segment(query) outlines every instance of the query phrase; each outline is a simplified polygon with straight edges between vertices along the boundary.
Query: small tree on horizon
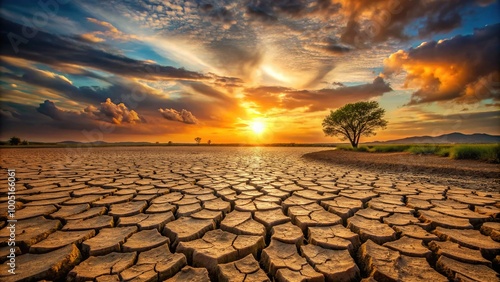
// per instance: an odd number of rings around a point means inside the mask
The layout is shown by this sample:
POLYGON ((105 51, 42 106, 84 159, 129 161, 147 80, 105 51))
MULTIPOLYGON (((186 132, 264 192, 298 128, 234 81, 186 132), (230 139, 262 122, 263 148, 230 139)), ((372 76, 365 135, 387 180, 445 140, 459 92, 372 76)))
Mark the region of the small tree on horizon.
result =
POLYGON ((9 144, 12 145, 19 145, 21 143, 21 139, 18 137, 14 136, 9 139, 9 144))
POLYGON ((207 143, 209 145, 211 145, 211 140, 208 140, 207 143))
POLYGON ((199 137, 197 137, 194 139, 198 146, 200 144, 201 140, 201 138, 199 137))
POLYGON ((376 135, 375 130, 378 129, 384 129, 387 125, 387 121, 383 119, 385 112, 376 101, 372 101, 368 102, 360 102, 347 104, 335 111, 330 111, 329 115, 325 117, 322 124, 324 132, 326 136, 340 136, 340 140, 349 140, 353 148, 357 148, 361 136, 371 136, 376 135))

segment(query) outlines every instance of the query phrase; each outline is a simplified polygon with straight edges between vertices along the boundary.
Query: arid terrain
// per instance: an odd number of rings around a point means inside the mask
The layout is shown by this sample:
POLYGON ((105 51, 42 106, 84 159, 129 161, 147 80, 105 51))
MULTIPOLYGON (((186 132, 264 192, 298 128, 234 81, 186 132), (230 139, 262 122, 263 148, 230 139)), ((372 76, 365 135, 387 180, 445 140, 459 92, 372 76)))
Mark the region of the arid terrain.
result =
POLYGON ((322 162, 302 155, 324 150, 320 148, 199 147, 139 147, 31 149, 0 149, 2 172, 0 238, 0 281, 353 281, 499 281, 500 247, 500 196, 497 178, 483 178, 479 175, 446 175, 446 168, 440 168, 440 173, 427 175, 423 171, 409 167, 399 170, 384 165, 381 169, 323 158, 322 162), (15 169, 15 211, 7 204, 8 182, 7 169, 15 169), (15 242, 15 274, 8 273, 12 267, 10 240, 15 242), (11 224, 15 224, 15 237, 11 232, 11 224))
POLYGON ((411 179, 418 182, 424 181, 441 184, 485 191, 500 191, 500 165, 498 164, 475 160, 458 160, 432 155, 417 155, 406 152, 380 153, 357 152, 340 150, 323 150, 305 154, 304 157, 309 160, 317 160, 322 161, 328 164, 335 164, 355 169, 364 169, 372 172, 404 175, 406 179, 411 179))

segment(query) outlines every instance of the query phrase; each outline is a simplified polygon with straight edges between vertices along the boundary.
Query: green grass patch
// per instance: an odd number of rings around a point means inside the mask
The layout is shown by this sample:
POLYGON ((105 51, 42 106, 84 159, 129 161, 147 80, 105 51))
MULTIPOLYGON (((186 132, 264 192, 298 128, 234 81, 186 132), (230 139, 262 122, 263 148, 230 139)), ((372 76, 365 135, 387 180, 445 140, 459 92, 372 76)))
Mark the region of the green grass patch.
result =
POLYGON ((495 163, 500 163, 500 144, 496 144, 492 145, 480 144, 482 145, 460 145, 454 146, 450 152, 450 157, 454 159, 465 159, 480 160, 495 163))
POLYGON ((414 145, 404 144, 390 144, 386 145, 365 145, 355 148, 349 145, 343 145, 336 147, 340 150, 364 152, 377 153, 404 152, 421 155, 435 155, 443 157, 449 157, 453 159, 462 159, 477 160, 495 163, 500 163, 500 144, 465 144, 461 145, 439 144, 418 144, 414 145))

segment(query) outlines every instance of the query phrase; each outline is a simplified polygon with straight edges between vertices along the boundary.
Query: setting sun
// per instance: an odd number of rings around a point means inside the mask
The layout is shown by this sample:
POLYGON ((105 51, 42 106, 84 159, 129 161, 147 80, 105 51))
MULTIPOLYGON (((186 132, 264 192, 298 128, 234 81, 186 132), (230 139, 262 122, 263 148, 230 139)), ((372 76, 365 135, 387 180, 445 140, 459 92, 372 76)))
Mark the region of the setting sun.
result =
POLYGON ((261 121, 253 121, 250 125, 250 127, 254 133, 259 134, 260 134, 265 130, 265 126, 263 122, 261 121))

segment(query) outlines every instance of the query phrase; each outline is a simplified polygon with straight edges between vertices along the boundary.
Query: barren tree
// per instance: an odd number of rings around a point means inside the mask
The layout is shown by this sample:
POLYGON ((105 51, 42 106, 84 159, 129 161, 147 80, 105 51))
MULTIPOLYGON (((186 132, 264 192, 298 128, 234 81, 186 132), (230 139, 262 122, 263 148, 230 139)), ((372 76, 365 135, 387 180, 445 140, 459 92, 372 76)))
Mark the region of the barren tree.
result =
POLYGON ((194 139, 197 144, 198 145, 199 145, 201 141, 201 137, 197 137, 194 139))
POLYGON ((335 111, 331 111, 329 115, 325 117, 322 124, 324 133, 328 136, 340 136, 340 140, 349 140, 351 144, 354 148, 357 148, 361 136, 372 136, 376 134, 375 130, 379 128, 384 129, 387 125, 387 121, 383 119, 385 113, 384 109, 380 108, 378 102, 372 101, 368 102, 359 102, 351 104, 347 104, 335 111))

